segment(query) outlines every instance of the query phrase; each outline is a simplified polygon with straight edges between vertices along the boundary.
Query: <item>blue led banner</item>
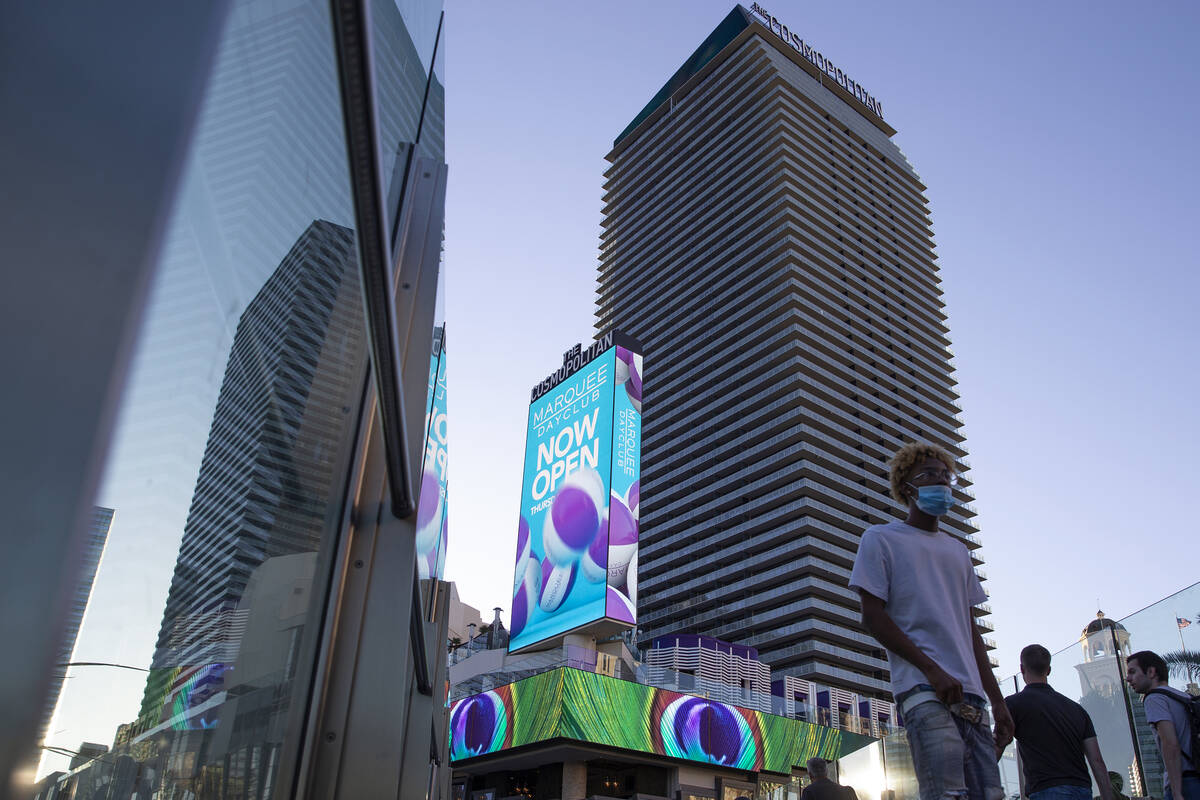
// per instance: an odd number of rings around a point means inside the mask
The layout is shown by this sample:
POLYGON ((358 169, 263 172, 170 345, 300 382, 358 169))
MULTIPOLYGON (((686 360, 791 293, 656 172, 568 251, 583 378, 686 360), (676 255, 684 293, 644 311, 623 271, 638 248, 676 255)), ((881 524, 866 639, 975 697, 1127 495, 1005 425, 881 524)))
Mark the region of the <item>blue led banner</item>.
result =
POLYGON ((431 359, 427 399, 422 479, 418 503, 416 542, 419 577, 443 579, 447 540, 447 445, 446 356, 444 329, 435 330, 434 352, 431 359))
POLYGON ((642 357, 625 347, 616 345, 611 485, 608 531, 606 617, 633 625, 636 621, 637 561, 640 501, 640 443, 641 439, 642 357))
POLYGON ((636 586, 640 460, 641 400, 641 357, 634 346, 617 345, 611 333, 584 351, 578 348, 564 356, 564 367, 535 387, 529 413, 513 599, 510 620, 510 651, 514 652, 602 620, 630 627, 636 622, 636 586))

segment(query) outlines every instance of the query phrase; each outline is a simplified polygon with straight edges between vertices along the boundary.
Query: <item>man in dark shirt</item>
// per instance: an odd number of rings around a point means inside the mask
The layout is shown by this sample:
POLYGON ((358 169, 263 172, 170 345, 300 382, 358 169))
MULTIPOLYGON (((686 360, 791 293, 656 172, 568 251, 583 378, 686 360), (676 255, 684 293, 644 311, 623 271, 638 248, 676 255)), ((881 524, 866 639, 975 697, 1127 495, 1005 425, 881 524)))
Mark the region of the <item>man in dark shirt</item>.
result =
POLYGON ((856 795, 852 787, 843 786, 828 778, 827 769, 828 762, 820 758, 810 758, 807 763, 808 772, 811 782, 802 792, 801 800, 855 800, 856 795))
POLYGON ((1087 770, 1089 765, 1096 780, 1101 800, 1112 800, 1112 789, 1090 717, 1080 705, 1055 691, 1046 681, 1050 672, 1050 653, 1044 646, 1033 644, 1023 649, 1020 656, 1020 668, 1026 687, 1020 692, 1004 699, 1014 721, 1018 751, 1023 767, 1023 793, 1033 800, 1092 800, 1091 785, 1087 770))

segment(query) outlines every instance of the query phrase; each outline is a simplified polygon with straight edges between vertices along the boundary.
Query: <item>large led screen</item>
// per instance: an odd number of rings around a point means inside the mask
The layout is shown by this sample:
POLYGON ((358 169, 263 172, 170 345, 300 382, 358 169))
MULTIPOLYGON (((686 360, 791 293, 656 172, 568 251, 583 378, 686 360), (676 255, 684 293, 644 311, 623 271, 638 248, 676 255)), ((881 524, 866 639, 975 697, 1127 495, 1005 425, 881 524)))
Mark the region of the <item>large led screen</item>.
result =
POLYGON ((510 652, 516 652, 605 619, 612 627, 631 626, 636 623, 636 599, 642 386, 642 358, 635 343, 611 332, 588 348, 568 351, 561 369, 534 388, 529 414, 510 624, 510 652))
POLYGON ((444 328, 435 330, 434 346, 430 367, 427 395, 422 480, 418 502, 416 541, 418 571, 420 579, 443 578, 447 544, 447 452, 446 356, 444 328))
POLYGON ((454 702, 450 711, 450 750, 452 760, 459 761, 533 743, 559 738, 743 770, 787 774, 814 756, 833 760, 873 741, 868 737, 801 721, 573 669, 561 668, 454 702))

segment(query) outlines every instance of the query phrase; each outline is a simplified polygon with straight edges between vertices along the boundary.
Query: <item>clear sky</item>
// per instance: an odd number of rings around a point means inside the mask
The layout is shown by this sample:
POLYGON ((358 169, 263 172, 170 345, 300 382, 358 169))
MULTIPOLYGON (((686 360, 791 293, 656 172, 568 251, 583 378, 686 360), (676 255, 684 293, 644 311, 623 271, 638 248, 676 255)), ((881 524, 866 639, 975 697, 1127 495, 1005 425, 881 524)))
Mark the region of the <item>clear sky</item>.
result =
MULTIPOLYGON (((1198 272, 1189 237, 1198 217, 1196 148, 1200 7, 1184 4, 947 4, 943 7, 772 3, 767 8, 879 98, 900 144, 928 186, 954 344, 1002 672, 1013 672, 1020 647, 1036 640, 1057 651, 1071 642, 1098 608, 1119 618, 1197 580, 1191 500, 1200 485, 1195 407, 1198 272)), ((448 573, 464 601, 483 610, 509 606, 530 387, 558 366, 565 348, 591 337, 604 159, 615 137, 733 6, 727 2, 521 4, 447 0, 447 197, 444 310, 448 328, 450 449, 448 573)), ((304 24, 284 67, 267 49, 231 48, 242 67, 227 71, 210 135, 202 135, 167 242, 136 358, 98 502, 117 511, 73 659, 143 667, 150 660, 238 315, 312 219, 352 223, 350 198, 337 170, 290 169, 291 164, 336 164, 343 155, 332 57, 319 25, 304 24), (246 183, 221 126, 248 121, 270 181, 246 183), (271 191, 271 227, 243 213, 271 191), (272 132, 288 126, 308 133, 288 145, 272 132), (258 101, 274 103, 282 116, 247 113, 258 101)), ((111 742, 115 726, 136 714, 146 676, 135 670, 84 667, 68 675, 49 742, 74 749, 81 741, 111 742)), ((646 354, 646 380, 654 381, 654 353, 646 354)), ((323 20, 324 5, 297 4, 323 20)), ((45 759, 44 769, 66 765, 62 756, 45 759)), ((1196 618, 1199 607, 1173 610, 1196 618)))
MULTIPOLYGON (((1200 488, 1195 301, 1200 286, 1193 240, 1200 209, 1197 199, 1200 5, 1185 3, 789 3, 772 0, 765 7, 879 98, 899 144, 927 185, 950 319, 1002 672, 1014 672, 1020 647, 1037 640, 1055 651, 1073 641, 1099 608, 1119 618, 1197 580, 1193 499, 1200 488)), ((450 165, 446 241, 451 443, 449 576, 465 601, 484 610, 509 604, 529 387, 556 367, 568 345, 591 336, 604 158, 614 138, 732 7, 732 2, 506 3, 447 0, 447 159, 450 165)))

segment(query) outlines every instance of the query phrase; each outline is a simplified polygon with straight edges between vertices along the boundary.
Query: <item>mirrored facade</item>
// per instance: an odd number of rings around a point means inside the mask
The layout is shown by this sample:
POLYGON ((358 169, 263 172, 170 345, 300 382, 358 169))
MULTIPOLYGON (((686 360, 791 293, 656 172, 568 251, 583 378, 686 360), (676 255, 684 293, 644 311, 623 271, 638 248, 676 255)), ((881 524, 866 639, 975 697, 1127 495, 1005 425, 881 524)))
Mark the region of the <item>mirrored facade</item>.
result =
MULTIPOLYGON (((331 593, 337 590, 338 553, 345 548, 347 508, 353 501, 355 450, 374 410, 355 199, 338 56, 346 46, 326 2, 238 0, 227 14, 158 259, 95 503, 111 510, 103 560, 93 559, 77 638, 66 652, 62 690, 52 702, 53 724, 39 737, 36 797, 175 798, 264 798, 290 796, 298 778, 331 593)), ((414 152, 440 163, 444 158, 444 93, 440 56, 441 2, 370 2, 376 132, 389 216, 397 220, 405 203, 404 176, 414 152)), ((444 342, 442 299, 437 296, 438 347, 444 342)))

